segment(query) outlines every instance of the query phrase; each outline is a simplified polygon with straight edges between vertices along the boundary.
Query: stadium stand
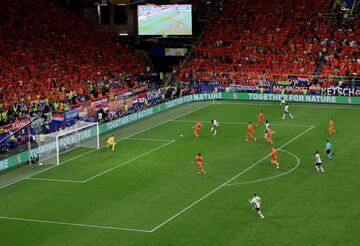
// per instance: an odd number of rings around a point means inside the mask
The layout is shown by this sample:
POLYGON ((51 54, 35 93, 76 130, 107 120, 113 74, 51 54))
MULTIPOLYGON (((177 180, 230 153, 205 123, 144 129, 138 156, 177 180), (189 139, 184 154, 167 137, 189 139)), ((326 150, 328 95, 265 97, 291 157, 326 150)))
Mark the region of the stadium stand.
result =
POLYGON ((100 97, 111 89, 106 81, 110 81, 119 90, 125 90, 138 85, 142 81, 136 77, 146 72, 146 64, 141 57, 113 38, 113 34, 104 31, 92 25, 89 21, 70 10, 62 7, 54 2, 45 0, 33 1, 20 0, 16 1, 6 1, 1 11, 3 17, 0 34, 0 102, 1 118, 0 125, 4 125, 18 120, 27 113, 37 109, 39 100, 43 100, 54 110, 64 110, 72 104, 78 104, 88 100, 92 97, 100 97))
POLYGON ((326 62, 323 68, 323 75, 343 75, 347 76, 354 75, 360 75, 360 21, 353 18, 348 18, 341 24, 337 27, 328 49, 328 53, 325 58, 326 62))
MULTIPOLYGON (((216 88, 223 91, 230 90, 229 85, 241 85, 233 90, 266 93, 283 93, 320 95, 326 86, 338 86, 339 80, 332 80, 330 76, 353 75, 360 75, 359 41, 360 37, 360 22, 353 17, 337 23, 335 16, 328 13, 334 1, 324 0, 315 1, 311 0, 240 1, 232 0, 227 1, 218 15, 211 15, 206 32, 201 35, 190 56, 182 62, 178 78, 183 82, 196 82, 185 85, 163 88, 160 93, 149 90, 146 83, 149 66, 142 57, 134 52, 111 33, 102 30, 71 10, 63 7, 52 1, 40 0, 34 3, 25 0, 9 1, 1 1, 0 14, 3 18, 0 27, 0 135, 0 141, 16 130, 22 127, 23 123, 37 116, 39 111, 45 114, 63 113, 79 107, 92 111, 92 103, 104 97, 109 104, 111 97, 124 100, 123 111, 113 117, 120 117, 132 103, 131 97, 146 93, 149 100, 152 94, 165 95, 161 100, 165 100, 189 93, 206 92, 212 91, 216 88), (206 86, 207 82, 213 82, 216 86, 206 86)), ((0 145, 0 151, 14 148, 28 141, 26 131, 22 130, 9 138, 0 145)), ((160 39, 159 45, 165 47, 180 47, 177 42, 189 48, 195 40, 189 39, 160 39)), ((92 114, 92 118, 101 122, 111 119, 113 116, 102 111, 104 118, 100 119, 92 114)), ((129 110, 131 112, 147 106, 143 103, 129 110)), ((348 77, 354 89, 357 85, 355 79, 348 77)), ((48 131, 45 119, 40 131, 48 131)), ((178 71, 177 65, 169 65, 173 71, 178 71)))
POLYGON ((323 53, 326 49, 326 43, 329 39, 333 26, 333 20, 322 17, 329 7, 329 1, 325 0, 317 1, 306 0, 302 1, 241 1, 231 0, 226 3, 220 15, 211 20, 203 39, 195 50, 193 59, 184 66, 179 75, 179 79, 199 79, 207 81, 217 80, 224 84, 241 83, 245 80, 248 84, 254 83, 254 79, 248 79, 249 75, 261 75, 266 78, 271 78, 275 75, 280 79, 290 74, 299 75, 311 75, 315 73, 323 53))

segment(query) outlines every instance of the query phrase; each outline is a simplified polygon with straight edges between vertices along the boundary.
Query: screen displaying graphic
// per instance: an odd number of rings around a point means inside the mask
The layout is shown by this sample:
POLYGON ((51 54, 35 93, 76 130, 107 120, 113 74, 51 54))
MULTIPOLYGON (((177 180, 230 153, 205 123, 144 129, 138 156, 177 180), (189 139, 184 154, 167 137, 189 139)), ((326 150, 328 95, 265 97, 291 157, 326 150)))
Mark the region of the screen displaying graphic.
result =
POLYGON ((138 23, 139 35, 192 35, 192 5, 138 5, 138 23))
POLYGON ((187 48, 165 48, 165 56, 185 56, 187 52, 187 48))

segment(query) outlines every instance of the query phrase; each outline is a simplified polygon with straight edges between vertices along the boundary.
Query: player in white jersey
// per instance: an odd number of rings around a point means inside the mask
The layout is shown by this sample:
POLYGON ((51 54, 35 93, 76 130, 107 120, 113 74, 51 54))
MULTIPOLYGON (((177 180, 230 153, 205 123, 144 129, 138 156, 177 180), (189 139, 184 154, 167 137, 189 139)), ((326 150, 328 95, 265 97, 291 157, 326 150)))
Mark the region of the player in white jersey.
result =
POLYGON ((316 151, 315 156, 315 167, 318 173, 320 170, 323 174, 325 172, 322 166, 322 162, 319 154, 319 151, 316 151))
POLYGON ((219 122, 218 121, 214 119, 215 120, 211 120, 212 125, 211 132, 214 131, 214 134, 212 135, 216 135, 217 134, 217 130, 219 127, 219 122))
POLYGON ((287 103, 285 104, 284 113, 282 119, 285 119, 286 115, 289 115, 292 119, 293 117, 293 116, 289 111, 289 105, 287 103))
POLYGON ((264 128, 265 126, 264 139, 268 138, 267 137, 267 134, 270 129, 270 122, 269 124, 268 120, 266 120, 265 124, 264 128))
POLYGON ((255 194, 254 194, 252 198, 248 200, 250 201, 249 202, 253 205, 253 209, 261 218, 262 220, 264 217, 260 209, 261 205, 261 198, 255 194))

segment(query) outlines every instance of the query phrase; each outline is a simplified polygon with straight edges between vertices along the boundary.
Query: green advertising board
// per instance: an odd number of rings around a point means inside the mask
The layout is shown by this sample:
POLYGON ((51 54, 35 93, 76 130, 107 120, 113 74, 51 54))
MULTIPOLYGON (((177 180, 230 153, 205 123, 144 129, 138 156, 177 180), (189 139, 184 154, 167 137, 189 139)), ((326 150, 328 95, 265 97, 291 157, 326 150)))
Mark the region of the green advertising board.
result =
MULTIPOLYGON (((360 105, 360 97, 329 96, 306 95, 274 94, 250 93, 237 93, 219 92, 217 93, 194 94, 178 98, 134 113, 106 123, 101 124, 99 127, 100 134, 105 133, 111 130, 116 129, 130 123, 152 115, 183 104, 192 102, 212 100, 232 100, 255 101, 280 101, 283 96, 287 102, 311 103, 340 104, 360 105)), ((0 161, 0 172, 16 166, 29 160, 28 151, 16 154, 0 161)), ((36 148, 31 150, 31 154, 33 157, 45 150, 47 151, 51 148, 55 148, 55 144, 49 144, 46 148, 42 146, 43 149, 36 148)), ((89 134, 90 138, 93 134, 89 134)))

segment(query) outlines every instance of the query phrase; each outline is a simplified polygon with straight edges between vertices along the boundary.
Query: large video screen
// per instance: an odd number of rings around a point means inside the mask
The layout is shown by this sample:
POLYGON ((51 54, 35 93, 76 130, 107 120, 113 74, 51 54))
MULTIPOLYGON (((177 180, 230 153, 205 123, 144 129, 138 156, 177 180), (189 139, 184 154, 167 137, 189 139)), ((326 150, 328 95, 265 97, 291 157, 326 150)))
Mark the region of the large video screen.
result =
POLYGON ((183 4, 181 5, 138 5, 138 25, 139 35, 192 35, 192 6, 183 4))

